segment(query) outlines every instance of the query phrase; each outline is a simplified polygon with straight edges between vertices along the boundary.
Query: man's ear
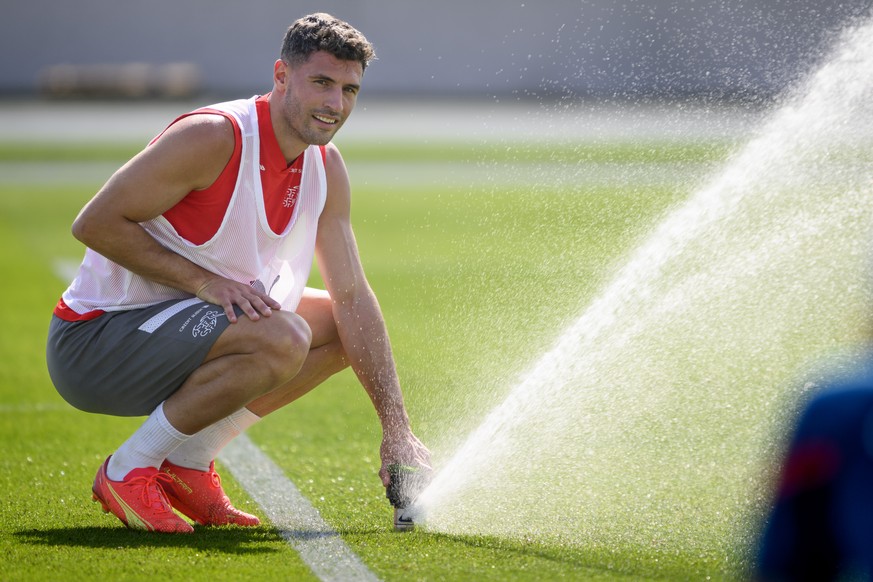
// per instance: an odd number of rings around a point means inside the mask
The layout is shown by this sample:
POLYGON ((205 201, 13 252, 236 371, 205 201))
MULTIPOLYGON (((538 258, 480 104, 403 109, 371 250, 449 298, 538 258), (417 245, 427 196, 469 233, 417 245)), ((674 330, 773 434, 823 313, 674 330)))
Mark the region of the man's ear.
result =
POLYGON ((288 74, 288 65, 283 60, 279 59, 274 62, 274 86, 280 91, 284 92, 287 88, 288 74))

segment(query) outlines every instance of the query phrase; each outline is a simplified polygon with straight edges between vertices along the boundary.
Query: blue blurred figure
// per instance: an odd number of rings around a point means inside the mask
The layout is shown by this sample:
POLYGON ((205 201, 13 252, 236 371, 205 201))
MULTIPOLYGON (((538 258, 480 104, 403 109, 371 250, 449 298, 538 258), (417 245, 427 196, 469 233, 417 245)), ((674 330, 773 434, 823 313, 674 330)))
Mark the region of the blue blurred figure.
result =
POLYGON ((756 567, 758 580, 781 581, 855 579, 873 580, 873 372, 869 369, 850 380, 835 382, 808 403, 801 415, 791 440, 772 510, 762 532, 756 567))

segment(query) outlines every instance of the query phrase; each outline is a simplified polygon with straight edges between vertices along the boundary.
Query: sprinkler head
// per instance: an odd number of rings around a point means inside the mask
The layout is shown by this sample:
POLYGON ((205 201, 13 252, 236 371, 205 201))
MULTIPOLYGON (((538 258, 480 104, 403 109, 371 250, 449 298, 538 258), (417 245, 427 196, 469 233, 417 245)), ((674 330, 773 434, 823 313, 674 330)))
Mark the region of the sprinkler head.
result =
POLYGON ((399 532, 412 531, 415 527, 415 522, 413 513, 408 511, 409 508, 394 508, 394 529, 399 532))
POLYGON ((386 496, 394 508, 394 531, 412 531, 415 526, 415 513, 412 508, 417 497, 430 481, 431 471, 419 467, 397 464, 392 464, 387 468, 391 481, 386 490, 386 496))

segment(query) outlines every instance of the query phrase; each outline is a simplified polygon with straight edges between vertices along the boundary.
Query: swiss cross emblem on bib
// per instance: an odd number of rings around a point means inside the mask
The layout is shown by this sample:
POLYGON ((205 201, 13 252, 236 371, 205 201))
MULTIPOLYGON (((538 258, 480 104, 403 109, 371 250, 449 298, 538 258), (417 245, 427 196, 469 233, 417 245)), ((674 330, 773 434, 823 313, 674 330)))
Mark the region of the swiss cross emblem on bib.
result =
POLYGON ((297 200, 299 193, 300 186, 293 186, 288 189, 285 196, 283 200, 283 207, 290 208, 294 206, 297 200))

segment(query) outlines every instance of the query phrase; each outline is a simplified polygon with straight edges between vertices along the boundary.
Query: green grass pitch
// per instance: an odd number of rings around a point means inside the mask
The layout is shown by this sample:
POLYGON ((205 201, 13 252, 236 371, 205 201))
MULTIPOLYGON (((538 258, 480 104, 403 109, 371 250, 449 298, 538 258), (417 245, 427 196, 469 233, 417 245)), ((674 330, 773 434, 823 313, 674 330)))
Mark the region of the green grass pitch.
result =
MULTIPOLYGON (((536 145, 400 145, 369 148, 354 143, 343 149, 353 180, 353 220, 364 263, 385 314, 414 427, 440 458, 460 436, 440 432, 460 409, 485 410, 496 402, 471 388, 484 378, 522 369, 532 352, 542 351, 572 315, 594 295, 621 258, 672 203, 687 196, 695 178, 725 155, 724 144, 647 142, 640 144, 571 144, 553 148, 536 145), (644 168, 640 175, 667 167, 676 181, 610 183, 586 178, 592 172, 644 168), (397 181, 394 173, 411 164, 427 169, 414 180, 397 181), (377 162, 384 172, 368 171, 377 162)), ((0 300, 5 320, 0 332, 0 500, 0 580, 47 580, 68 579, 307 580, 315 576, 268 522, 255 529, 199 529, 194 536, 159 536, 130 531, 90 502, 90 484, 100 463, 141 421, 84 414, 63 403, 50 384, 44 365, 45 332, 53 305, 66 285, 56 274, 57 261, 78 261, 84 249, 69 235, 69 223, 106 177, 97 171, 92 179, 0 181, 0 300)), ((346 371, 305 398, 252 428, 249 436, 278 464, 376 575, 385 580, 614 580, 654 578, 737 578, 736 564, 699 557, 690 543, 670 557, 633 545, 606 548, 584 542, 560 545, 425 532, 393 533, 390 509, 377 476, 379 431, 374 412, 351 372, 346 371)), ((6 165, 31 164, 34 172, 63 172, 53 164, 121 163, 138 148, 129 144, 84 143, 67 145, 2 143, 0 161, 6 165)), ((223 483, 240 508, 264 516, 228 475, 223 483)), ((480 417, 473 413, 465 421, 472 430, 480 417)))

